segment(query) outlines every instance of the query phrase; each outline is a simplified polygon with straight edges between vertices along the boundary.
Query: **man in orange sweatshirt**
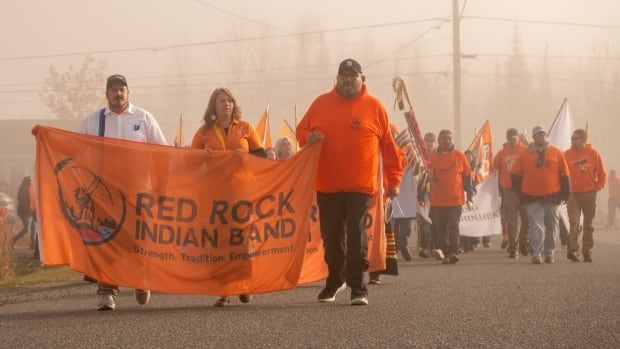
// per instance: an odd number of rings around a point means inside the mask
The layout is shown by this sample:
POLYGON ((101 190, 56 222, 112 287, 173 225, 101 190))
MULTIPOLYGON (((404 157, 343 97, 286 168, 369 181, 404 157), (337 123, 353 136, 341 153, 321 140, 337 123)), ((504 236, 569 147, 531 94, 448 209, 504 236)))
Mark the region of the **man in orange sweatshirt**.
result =
MULTIPOLYGON (((452 131, 442 130, 437 137, 439 145, 436 151, 430 155, 431 186, 430 190, 431 208, 431 218, 434 229, 441 239, 441 248, 444 254, 443 264, 453 264, 459 262, 459 240, 460 236, 459 225, 462 212, 462 206, 466 203, 471 210, 472 205, 473 189, 471 177, 471 169, 463 152, 454 148, 452 131)), ((424 197, 419 192, 418 201, 420 206, 424 206, 424 197)))
POLYGON ((581 234, 580 225, 580 218, 583 213, 583 240, 582 253, 584 262, 592 262, 591 250, 594 244, 593 236, 594 230, 593 222, 596 211, 597 192, 603 189, 606 183, 607 174, 601 157, 597 151, 587 144, 587 132, 582 129, 576 129, 573 133, 571 139, 571 148, 564 153, 569 168, 572 187, 572 193, 567 205, 570 227, 567 257, 572 261, 578 262, 582 259, 579 254, 580 246, 579 239, 581 234))
POLYGON ((520 203, 524 206, 528 216, 532 253, 532 264, 543 264, 542 256, 544 252, 544 263, 554 263, 555 239, 559 221, 558 205, 569 200, 570 194, 570 180, 568 166, 561 150, 548 142, 547 133, 542 126, 535 126, 532 131, 534 141, 529 144, 527 151, 521 153, 518 158, 513 169, 512 180, 512 186, 519 197, 520 203))
POLYGON ((363 273, 368 268, 367 249, 367 237, 364 230, 364 218, 367 213, 374 193, 380 189, 378 183, 379 153, 382 157, 388 197, 397 197, 402 173, 402 165, 398 150, 390 133, 387 112, 379 100, 368 93, 361 65, 353 59, 347 59, 339 64, 336 85, 331 91, 316 98, 297 127, 296 136, 301 146, 323 141, 316 182, 321 234, 323 238, 328 274, 325 287, 318 296, 319 302, 334 302, 337 293, 345 289, 347 285, 351 288, 351 305, 368 305, 367 292, 363 279, 363 273))
POLYGON ((522 152, 527 151, 527 147, 519 141, 519 134, 518 130, 514 128, 509 128, 506 133, 506 143, 504 143, 503 149, 497 153, 494 159, 494 168, 498 171, 500 191, 502 199, 502 224, 507 226, 509 238, 508 250, 509 258, 513 259, 518 258, 518 249, 523 255, 527 255, 527 217, 519 202, 518 194, 512 188, 512 182, 511 177, 514 165, 522 152), (521 219, 521 229, 518 229, 518 222, 519 216, 521 219))

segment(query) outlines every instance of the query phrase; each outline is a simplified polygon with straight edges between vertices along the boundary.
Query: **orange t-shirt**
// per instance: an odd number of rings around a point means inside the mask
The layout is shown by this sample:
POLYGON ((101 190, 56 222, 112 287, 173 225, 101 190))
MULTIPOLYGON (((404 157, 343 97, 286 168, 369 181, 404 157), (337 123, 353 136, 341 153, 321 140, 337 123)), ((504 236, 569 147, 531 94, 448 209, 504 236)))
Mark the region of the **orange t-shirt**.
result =
POLYGON ((379 163, 379 152, 383 156, 384 175, 389 187, 398 187, 402 174, 402 165, 398 150, 390 133, 386 109, 379 100, 367 93, 365 84, 358 96, 352 99, 347 99, 339 95, 335 89, 318 97, 311 105, 296 129, 296 137, 301 146, 305 146, 307 136, 314 130, 321 132, 324 136, 317 176, 317 190, 321 192, 358 192, 372 194, 378 190, 377 175, 379 163))
POLYGON ((582 149, 576 149, 572 148, 563 152, 569 168, 571 181, 571 191, 578 193, 597 191, 603 189, 606 183, 606 171, 602 159, 597 151, 587 145, 582 149))
POLYGON ((208 148, 212 150, 236 150, 241 149, 247 152, 253 151, 262 147, 260 139, 255 129, 248 122, 233 119, 227 133, 217 125, 207 129, 204 125, 197 130, 192 140, 191 148, 204 149, 208 148))
POLYGON ((513 168, 518 158, 521 153, 527 150, 526 146, 519 142, 514 148, 509 146, 508 143, 505 143, 502 150, 497 153, 494 159, 494 168, 498 171, 499 175, 499 180, 501 188, 506 189, 512 188, 512 181, 511 176, 513 172, 513 168))
POLYGON ((437 151, 433 152, 430 156, 430 167, 432 172, 431 187, 431 206, 444 207, 460 206, 464 204, 465 200, 463 182, 463 176, 471 176, 471 170, 464 153, 456 149, 446 153, 437 151))
POLYGON ((538 158, 538 152, 529 149, 521 153, 513 169, 513 173, 522 176, 521 192, 531 196, 544 196, 560 192, 561 189, 559 175, 570 176, 567 163, 560 149, 549 144, 544 154, 543 163, 541 167, 536 166, 538 158))

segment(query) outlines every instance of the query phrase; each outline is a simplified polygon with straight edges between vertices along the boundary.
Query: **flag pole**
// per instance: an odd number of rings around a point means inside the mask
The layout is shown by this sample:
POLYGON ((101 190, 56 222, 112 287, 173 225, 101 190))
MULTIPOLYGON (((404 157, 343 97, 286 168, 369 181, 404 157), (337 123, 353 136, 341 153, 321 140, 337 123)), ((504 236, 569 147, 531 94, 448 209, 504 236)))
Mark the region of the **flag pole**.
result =
POLYGON ((555 117, 551 126, 547 131, 551 130, 551 128, 552 130, 557 121, 564 106, 567 102, 567 97, 565 97, 555 117))
POLYGON ((183 115, 181 112, 180 117, 180 137, 179 144, 180 142, 180 147, 183 147, 183 115))

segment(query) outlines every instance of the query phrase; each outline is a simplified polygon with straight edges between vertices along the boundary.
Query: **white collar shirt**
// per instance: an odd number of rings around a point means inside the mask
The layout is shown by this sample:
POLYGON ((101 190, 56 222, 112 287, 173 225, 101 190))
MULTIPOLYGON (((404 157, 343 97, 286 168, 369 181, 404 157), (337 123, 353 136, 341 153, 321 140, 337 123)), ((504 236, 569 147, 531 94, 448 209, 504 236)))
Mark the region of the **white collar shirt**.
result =
MULTIPOLYGON (((105 131, 103 135, 105 137, 128 140, 147 143, 167 145, 166 140, 157 122, 151 113, 130 103, 128 107, 120 114, 113 113, 107 105, 104 109, 105 121, 105 131)), ((91 135, 99 135, 99 117, 101 108, 85 117, 77 128, 76 132, 91 135)))

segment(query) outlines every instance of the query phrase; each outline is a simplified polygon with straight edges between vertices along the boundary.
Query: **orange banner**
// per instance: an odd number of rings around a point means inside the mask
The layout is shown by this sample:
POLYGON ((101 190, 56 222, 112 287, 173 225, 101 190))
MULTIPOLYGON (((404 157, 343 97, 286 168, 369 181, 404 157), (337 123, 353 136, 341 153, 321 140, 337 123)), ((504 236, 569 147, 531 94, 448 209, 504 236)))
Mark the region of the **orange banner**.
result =
POLYGON ((44 265, 70 265, 71 269, 88 275, 104 282, 123 286, 164 292, 221 295, 268 292, 293 288, 298 284, 306 250, 314 185, 320 149, 319 145, 307 147, 292 158, 281 161, 272 161, 241 152, 221 152, 209 157, 203 150, 177 148, 90 136, 39 126, 33 130, 37 140, 36 172, 41 231, 42 260, 44 265))

